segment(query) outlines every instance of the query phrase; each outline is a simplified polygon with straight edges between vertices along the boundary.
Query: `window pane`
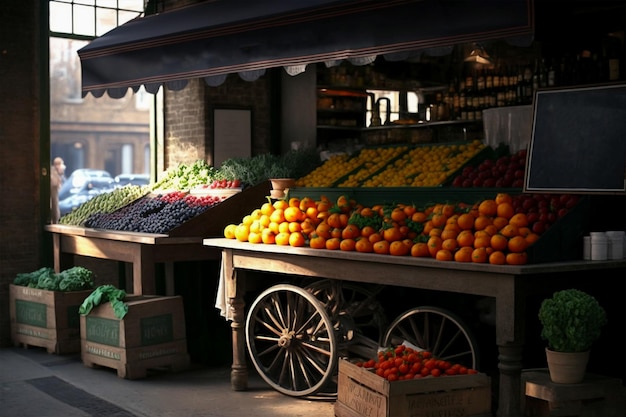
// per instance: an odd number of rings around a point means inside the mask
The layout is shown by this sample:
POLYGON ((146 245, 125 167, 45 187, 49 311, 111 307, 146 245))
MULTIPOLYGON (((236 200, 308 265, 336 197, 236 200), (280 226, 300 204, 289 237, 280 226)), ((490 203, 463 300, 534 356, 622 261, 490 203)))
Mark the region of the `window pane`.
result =
POLYGON ((50 15, 50 30, 54 32, 66 32, 71 31, 72 27, 72 5, 58 2, 50 2, 50 7, 49 11, 50 15))
POLYGON ((116 12, 114 9, 97 9, 97 22, 96 35, 101 36, 104 34, 117 27, 117 23, 116 12))
POLYGON ((73 20, 74 24, 73 29, 74 27, 73 33, 80 35, 93 36, 96 34, 95 27, 95 11, 92 7, 86 6, 82 6, 76 5, 74 8, 74 13, 73 20))

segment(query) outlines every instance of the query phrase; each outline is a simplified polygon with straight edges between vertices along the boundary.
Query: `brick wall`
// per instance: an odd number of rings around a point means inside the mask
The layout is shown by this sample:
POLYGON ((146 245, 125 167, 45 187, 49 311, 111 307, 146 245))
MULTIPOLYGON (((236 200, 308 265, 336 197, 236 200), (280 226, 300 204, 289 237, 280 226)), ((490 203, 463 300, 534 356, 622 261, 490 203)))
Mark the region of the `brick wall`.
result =
POLYGON ((278 134, 280 127, 277 120, 279 116, 279 104, 275 102, 277 94, 272 94, 279 82, 274 69, 253 82, 244 81, 237 74, 230 74, 222 85, 210 88, 203 80, 190 80, 189 84, 181 91, 165 91, 165 136, 164 140, 165 152, 165 168, 171 167, 183 163, 192 163, 199 159, 205 159, 212 165, 213 135, 213 110, 217 108, 248 109, 252 111, 252 155, 277 151, 280 141, 278 134))
POLYGON ((2 235, 0 242, 0 346, 9 343, 9 333, 8 284, 13 281, 16 273, 37 269, 40 264, 42 235, 40 202, 44 200, 40 193, 40 181, 49 181, 47 176, 41 176, 40 158, 39 87, 39 49, 33 46, 38 44, 39 28, 43 27, 39 21, 40 2, 11 2, 3 5, 2 12, 3 19, 0 29, 0 73, 2 80, 0 87, 0 142, 2 149, 0 157, 0 228, 2 235))

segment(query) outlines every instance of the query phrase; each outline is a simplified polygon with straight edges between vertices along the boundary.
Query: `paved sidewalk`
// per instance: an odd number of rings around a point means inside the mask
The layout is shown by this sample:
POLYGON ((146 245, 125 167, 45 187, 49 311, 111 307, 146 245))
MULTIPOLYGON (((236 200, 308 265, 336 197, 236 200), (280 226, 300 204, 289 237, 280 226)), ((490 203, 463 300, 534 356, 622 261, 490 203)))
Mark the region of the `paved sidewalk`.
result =
POLYGON ((233 391, 230 386, 230 368, 210 368, 194 366, 184 372, 176 373, 165 371, 151 372, 146 379, 129 380, 118 377, 115 370, 101 367, 89 368, 83 365, 79 355, 53 355, 40 348, 10 348, 0 348, 0 417, 183 417, 298 417, 303 416, 334 417, 334 396, 315 399, 308 399, 289 397, 274 390, 254 372, 254 367, 250 365, 249 389, 245 391, 233 391))

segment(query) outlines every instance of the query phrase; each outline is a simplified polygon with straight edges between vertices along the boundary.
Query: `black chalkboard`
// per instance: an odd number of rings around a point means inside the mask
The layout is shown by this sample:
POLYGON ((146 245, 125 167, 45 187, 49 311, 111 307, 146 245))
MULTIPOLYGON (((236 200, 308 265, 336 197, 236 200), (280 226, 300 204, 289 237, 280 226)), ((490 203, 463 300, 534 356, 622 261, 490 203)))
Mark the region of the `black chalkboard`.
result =
POLYGON ((536 192, 625 193, 626 171, 626 84, 540 90, 535 93, 532 133, 528 153, 524 191, 536 192))

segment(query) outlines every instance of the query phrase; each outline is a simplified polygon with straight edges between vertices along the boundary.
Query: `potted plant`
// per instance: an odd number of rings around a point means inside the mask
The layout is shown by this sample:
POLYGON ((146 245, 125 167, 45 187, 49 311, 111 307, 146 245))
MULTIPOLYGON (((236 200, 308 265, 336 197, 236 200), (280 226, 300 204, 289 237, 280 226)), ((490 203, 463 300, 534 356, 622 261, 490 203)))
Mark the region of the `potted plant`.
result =
POLYGON ((542 325, 541 338, 548 342, 546 352, 550 376, 553 382, 560 383, 577 383, 583 380, 588 360, 591 346, 600 336, 601 328, 607 321, 605 310, 594 297, 582 291, 573 288, 555 292, 552 297, 544 300, 541 305, 538 316, 542 325), (560 364, 566 366, 564 375, 556 367, 560 364), (570 358, 582 362, 577 362, 573 365, 569 364, 570 358))

